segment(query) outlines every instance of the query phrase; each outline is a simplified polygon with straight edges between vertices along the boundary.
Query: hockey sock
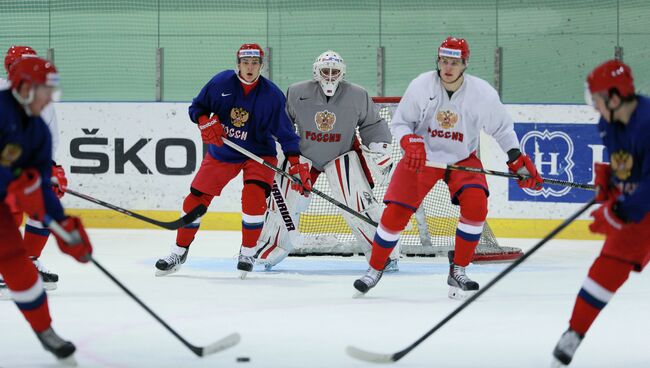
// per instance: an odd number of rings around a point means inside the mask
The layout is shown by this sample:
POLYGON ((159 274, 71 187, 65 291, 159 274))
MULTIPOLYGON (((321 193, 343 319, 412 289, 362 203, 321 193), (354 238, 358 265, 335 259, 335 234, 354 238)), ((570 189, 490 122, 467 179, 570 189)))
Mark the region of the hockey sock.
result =
MULTIPOLYGON (((201 218, 200 217, 193 222, 177 230, 176 244, 181 247, 187 248, 192 243, 200 225, 201 218)), ((183 215, 189 212, 197 206, 202 204, 208 207, 214 196, 207 194, 199 193, 201 194, 196 194, 192 191, 185 199, 183 203, 183 215)))
POLYGON ((8 288, 15 303, 31 326, 34 331, 41 332, 49 328, 51 321, 46 294, 43 288, 43 283, 36 269, 31 262, 22 249, 18 252, 13 252, 0 262, 0 272, 3 276, 8 288))
POLYGON ((460 203, 461 213, 456 232, 455 241, 454 264, 464 267, 468 265, 473 257, 475 250, 480 238, 487 213, 487 197, 483 189, 470 187, 464 190, 458 197, 460 203))
POLYGON ((601 254, 594 262, 578 294, 570 322, 570 328, 580 334, 584 336, 600 312, 605 307, 616 291, 627 279, 634 266, 624 261, 606 256, 601 254))
POLYGON ((382 215, 381 220, 374 237, 369 265, 376 270, 383 270, 386 264, 387 259, 399 240, 400 233, 406 226, 414 212, 410 209, 398 204, 392 203, 388 203, 382 215))
POLYGON ((242 193, 242 246, 246 248, 255 248, 263 227, 265 214, 267 207, 265 190, 257 184, 253 183, 245 183, 242 193))
POLYGON ((48 229, 44 228, 43 224, 35 220, 28 218, 25 228, 24 239, 24 245, 28 256, 38 258, 41 254, 44 247, 47 242, 50 232, 48 229))

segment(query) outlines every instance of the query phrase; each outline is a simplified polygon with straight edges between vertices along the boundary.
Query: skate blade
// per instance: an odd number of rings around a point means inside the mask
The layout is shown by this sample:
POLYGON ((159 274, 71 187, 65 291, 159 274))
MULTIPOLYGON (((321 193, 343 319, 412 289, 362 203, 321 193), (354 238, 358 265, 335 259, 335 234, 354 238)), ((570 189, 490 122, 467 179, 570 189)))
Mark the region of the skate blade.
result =
POLYGON ((463 290, 460 288, 452 286, 451 285, 448 293, 448 297, 451 299, 458 300, 464 300, 470 297, 475 294, 478 290, 463 290))
POLYGON ((177 267, 174 267, 169 270, 161 270, 157 269, 155 275, 157 277, 165 276, 176 272, 180 269, 180 266, 175 266, 177 267))
POLYGON ((558 358, 553 357, 553 361, 551 363, 550 367, 553 368, 560 368, 568 366, 566 365, 557 359, 558 358))
POLYGON ((239 279, 244 280, 249 272, 247 271, 240 271, 239 279))
POLYGON ((74 354, 64 358, 57 358, 58 363, 63 366, 70 367, 75 367, 78 365, 76 360, 74 354))
POLYGON ((353 299, 358 299, 363 297, 367 294, 365 293, 360 291, 356 291, 352 296, 353 299))
POLYGON ((44 281, 43 286, 46 291, 50 291, 55 290, 58 288, 57 283, 53 282, 45 282, 44 281))

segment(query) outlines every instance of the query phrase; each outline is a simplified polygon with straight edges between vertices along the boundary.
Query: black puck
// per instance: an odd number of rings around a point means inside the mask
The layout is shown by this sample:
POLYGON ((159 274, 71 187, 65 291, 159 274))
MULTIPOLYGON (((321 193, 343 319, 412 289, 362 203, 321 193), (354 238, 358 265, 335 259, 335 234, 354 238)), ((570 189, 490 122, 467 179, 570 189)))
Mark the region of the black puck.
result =
POLYGON ((238 362, 250 362, 250 357, 237 357, 236 360, 238 362))

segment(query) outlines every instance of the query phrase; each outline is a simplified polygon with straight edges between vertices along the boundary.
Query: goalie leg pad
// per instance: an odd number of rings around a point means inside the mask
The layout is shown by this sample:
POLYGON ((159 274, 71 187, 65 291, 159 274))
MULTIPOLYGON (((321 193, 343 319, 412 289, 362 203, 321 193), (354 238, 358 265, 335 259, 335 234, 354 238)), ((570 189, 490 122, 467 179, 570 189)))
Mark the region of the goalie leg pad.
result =
POLYGON ((393 203, 389 203, 382 216, 381 221, 374 237, 370 262, 371 267, 377 270, 383 270, 387 260, 393 249, 397 245, 401 231, 405 228, 413 213, 412 209, 393 203))
POLYGON ((580 334, 584 336, 600 312, 604 308, 614 295, 620 286, 622 286, 627 279, 634 266, 630 263, 601 254, 594 262, 579 292, 572 314, 570 321, 570 328, 580 334))
MULTIPOLYGON (((208 207, 214 196, 207 194, 205 194, 194 188, 191 188, 190 193, 184 200, 182 209, 182 216, 189 212, 197 206, 202 204, 208 207)), ((176 244, 181 247, 189 247, 195 237, 200 225, 201 216, 191 223, 177 230, 176 244)))
POLYGON ((485 191, 481 188, 471 187, 464 190, 457 197, 460 204, 460 217, 456 232, 455 243, 454 264, 465 268, 470 262, 480 239, 487 214, 487 197, 485 191))

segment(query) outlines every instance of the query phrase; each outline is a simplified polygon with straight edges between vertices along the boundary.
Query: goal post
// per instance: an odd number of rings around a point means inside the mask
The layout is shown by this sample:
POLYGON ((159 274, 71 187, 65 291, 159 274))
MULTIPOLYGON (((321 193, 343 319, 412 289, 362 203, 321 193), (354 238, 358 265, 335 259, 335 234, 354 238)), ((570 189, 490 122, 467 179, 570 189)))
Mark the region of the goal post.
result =
MULTIPOLYGON (((448 251, 454 249, 455 235, 460 211, 458 206, 452 204, 447 186, 443 181, 439 181, 430 192, 412 218, 400 239, 401 252, 403 256, 416 257, 427 257, 446 256, 448 251)), ((308 210, 300 214, 299 229, 303 240, 302 245, 291 252, 291 256, 325 255, 350 256, 363 253, 362 247, 357 242, 340 213, 338 208, 318 196, 312 195, 308 210)), ((489 219, 486 223, 472 262, 502 262, 517 259, 523 255, 521 248, 505 247, 499 245, 495 236, 488 224, 489 219)), ((392 116, 400 101, 400 97, 374 97, 373 101, 377 104, 380 114, 390 126, 392 116)), ((322 173, 314 187, 330 196, 331 192, 322 173)), ((373 188, 375 198, 382 204, 388 184, 373 188)), ((399 144, 393 140, 392 147, 392 156, 396 164, 401 158, 402 154, 399 144)))

